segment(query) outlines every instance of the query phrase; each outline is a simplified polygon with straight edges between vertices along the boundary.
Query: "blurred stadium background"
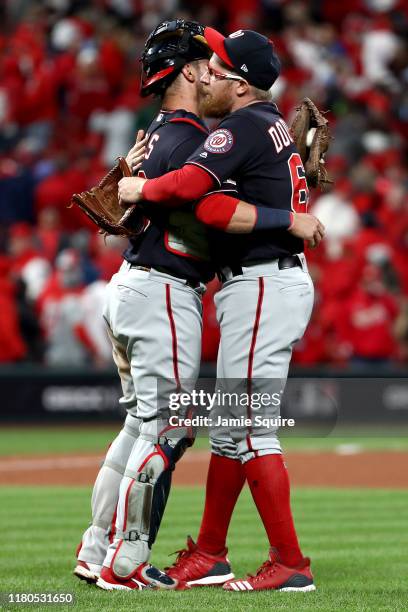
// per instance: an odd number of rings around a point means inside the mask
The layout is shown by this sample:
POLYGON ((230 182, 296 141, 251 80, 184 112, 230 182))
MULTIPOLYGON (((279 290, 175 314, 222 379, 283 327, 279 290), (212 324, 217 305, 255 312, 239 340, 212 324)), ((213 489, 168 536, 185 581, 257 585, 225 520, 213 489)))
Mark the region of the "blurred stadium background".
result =
MULTIPOLYGON (((407 136, 408 129, 407 6, 398 0, 357 0, 329 1, 240 0, 233 3, 211 0, 196 6, 174 0, 42 0, 5 0, 0 7, 0 279, 1 286, 0 363, 104 369, 111 366, 110 347, 99 318, 94 316, 100 309, 105 284, 120 265, 123 240, 98 236, 92 223, 76 208, 67 208, 71 194, 94 186, 118 155, 127 152, 139 127, 146 127, 157 108, 157 103, 139 98, 139 56, 147 33, 162 19, 175 14, 196 19, 228 32, 241 28, 255 28, 271 36, 283 61, 283 73, 274 87, 275 99, 289 122, 299 99, 308 94, 328 115, 335 137, 326 163, 336 186, 328 193, 313 192, 311 209, 328 227, 324 246, 307 254, 317 291, 314 315, 304 339, 297 345, 292 362, 298 366, 368 367, 373 373, 384 367, 408 365, 408 269, 407 136)), ((204 362, 215 362, 219 335, 212 300, 218 283, 212 282, 205 298, 204 362)))
MULTIPOLYGON (((120 426, 117 402, 120 387, 99 313, 106 283, 120 265, 123 240, 101 237, 80 210, 67 208, 71 195, 96 184, 118 155, 128 152, 138 128, 145 128, 159 106, 139 96, 140 69, 138 60, 146 35, 161 19, 177 16, 196 19, 228 33, 241 28, 253 28, 272 37, 283 63, 282 75, 274 86, 275 99, 289 123, 300 98, 308 95, 327 113, 335 136, 326 163, 336 186, 328 193, 312 193, 312 210, 325 224, 328 236, 320 248, 307 254, 316 289, 316 305, 307 333, 294 352, 292 373, 300 381, 291 398, 299 417, 311 417, 326 426, 325 434, 284 440, 294 487, 294 507, 306 553, 312 556, 320 590, 310 605, 302 603, 297 610, 406 609, 401 589, 407 572, 402 548, 408 483, 408 380, 408 231, 407 170, 408 96, 407 4, 401 0, 206 0, 203 4, 173 0, 3 0, 0 6, 0 458, 2 560, 0 566, 4 590, 72 590, 73 551, 89 516, 89 489, 73 485, 91 485, 105 448, 120 426), (333 436, 326 436, 338 417, 339 404, 343 421, 333 436), (393 572, 379 570, 387 559, 393 572)), ((206 442, 203 437, 177 469, 174 489, 153 560, 161 566, 168 564, 167 553, 181 547, 187 528, 196 534, 202 505, 203 483, 207 466, 206 442)), ((247 490, 243 495, 230 534, 231 557, 238 575, 251 570, 264 560, 266 543, 247 490)), ((213 300, 218 285, 214 280, 206 292, 202 376, 213 376, 218 340, 213 300)), ((182 595, 189 609, 229 609, 220 592, 210 597, 205 594, 182 595)), ((106 595, 75 586, 82 609, 109 609, 106 595)), ((143 593, 144 609, 180 609, 177 596, 158 596, 152 608, 143 593)), ((256 609, 270 608, 270 599, 259 595, 256 609)), ((272 603, 277 610, 295 609, 283 601, 272 603)), ((118 594, 120 609, 132 607, 118 594)))

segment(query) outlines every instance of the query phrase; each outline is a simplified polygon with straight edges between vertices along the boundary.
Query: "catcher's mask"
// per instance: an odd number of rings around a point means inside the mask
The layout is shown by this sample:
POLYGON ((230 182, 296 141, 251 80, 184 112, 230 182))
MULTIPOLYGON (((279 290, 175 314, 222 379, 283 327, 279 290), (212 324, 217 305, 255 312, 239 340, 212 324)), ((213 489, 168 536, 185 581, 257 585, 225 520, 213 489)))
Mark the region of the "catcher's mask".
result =
POLYGON ((201 59, 209 59, 212 53, 204 36, 204 27, 196 22, 176 19, 171 21, 166 21, 159 24, 147 39, 141 58, 142 66, 141 95, 145 97, 151 94, 161 95, 177 76, 184 65, 189 62, 201 59))

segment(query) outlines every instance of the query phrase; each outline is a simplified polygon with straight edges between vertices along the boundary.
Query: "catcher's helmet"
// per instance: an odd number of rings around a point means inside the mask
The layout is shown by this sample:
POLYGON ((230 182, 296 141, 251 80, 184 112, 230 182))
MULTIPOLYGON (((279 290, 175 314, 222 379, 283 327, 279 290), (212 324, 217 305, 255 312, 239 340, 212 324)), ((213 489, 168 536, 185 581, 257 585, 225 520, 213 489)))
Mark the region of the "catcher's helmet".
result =
POLYGON ((148 37, 141 57, 142 67, 141 94, 144 97, 151 94, 162 94, 179 73, 182 67, 189 62, 201 59, 209 59, 212 53, 204 36, 204 28, 199 23, 180 19, 166 21, 159 24, 148 37))

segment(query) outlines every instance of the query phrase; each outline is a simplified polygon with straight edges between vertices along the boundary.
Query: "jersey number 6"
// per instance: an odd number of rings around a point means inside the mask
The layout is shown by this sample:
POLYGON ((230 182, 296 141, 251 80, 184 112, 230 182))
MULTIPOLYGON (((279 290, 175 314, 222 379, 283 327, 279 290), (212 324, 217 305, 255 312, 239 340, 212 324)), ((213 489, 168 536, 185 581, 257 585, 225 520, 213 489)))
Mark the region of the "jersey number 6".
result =
POLYGON ((292 189, 291 202, 291 207, 295 212, 302 213, 308 212, 307 211, 309 196, 309 192, 305 175, 305 172, 301 158, 298 153, 292 153, 287 163, 288 163, 290 173, 292 189))

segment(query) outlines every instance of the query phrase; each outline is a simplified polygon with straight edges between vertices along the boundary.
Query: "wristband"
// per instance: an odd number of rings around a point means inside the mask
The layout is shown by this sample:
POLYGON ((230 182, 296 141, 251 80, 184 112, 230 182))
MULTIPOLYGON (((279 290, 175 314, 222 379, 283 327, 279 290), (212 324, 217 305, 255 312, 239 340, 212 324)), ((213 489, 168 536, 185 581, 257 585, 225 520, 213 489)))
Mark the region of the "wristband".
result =
POLYGON ((287 210, 275 209, 260 206, 256 206, 257 214, 257 219, 253 231, 277 229, 289 229, 293 222, 293 213, 287 210))

